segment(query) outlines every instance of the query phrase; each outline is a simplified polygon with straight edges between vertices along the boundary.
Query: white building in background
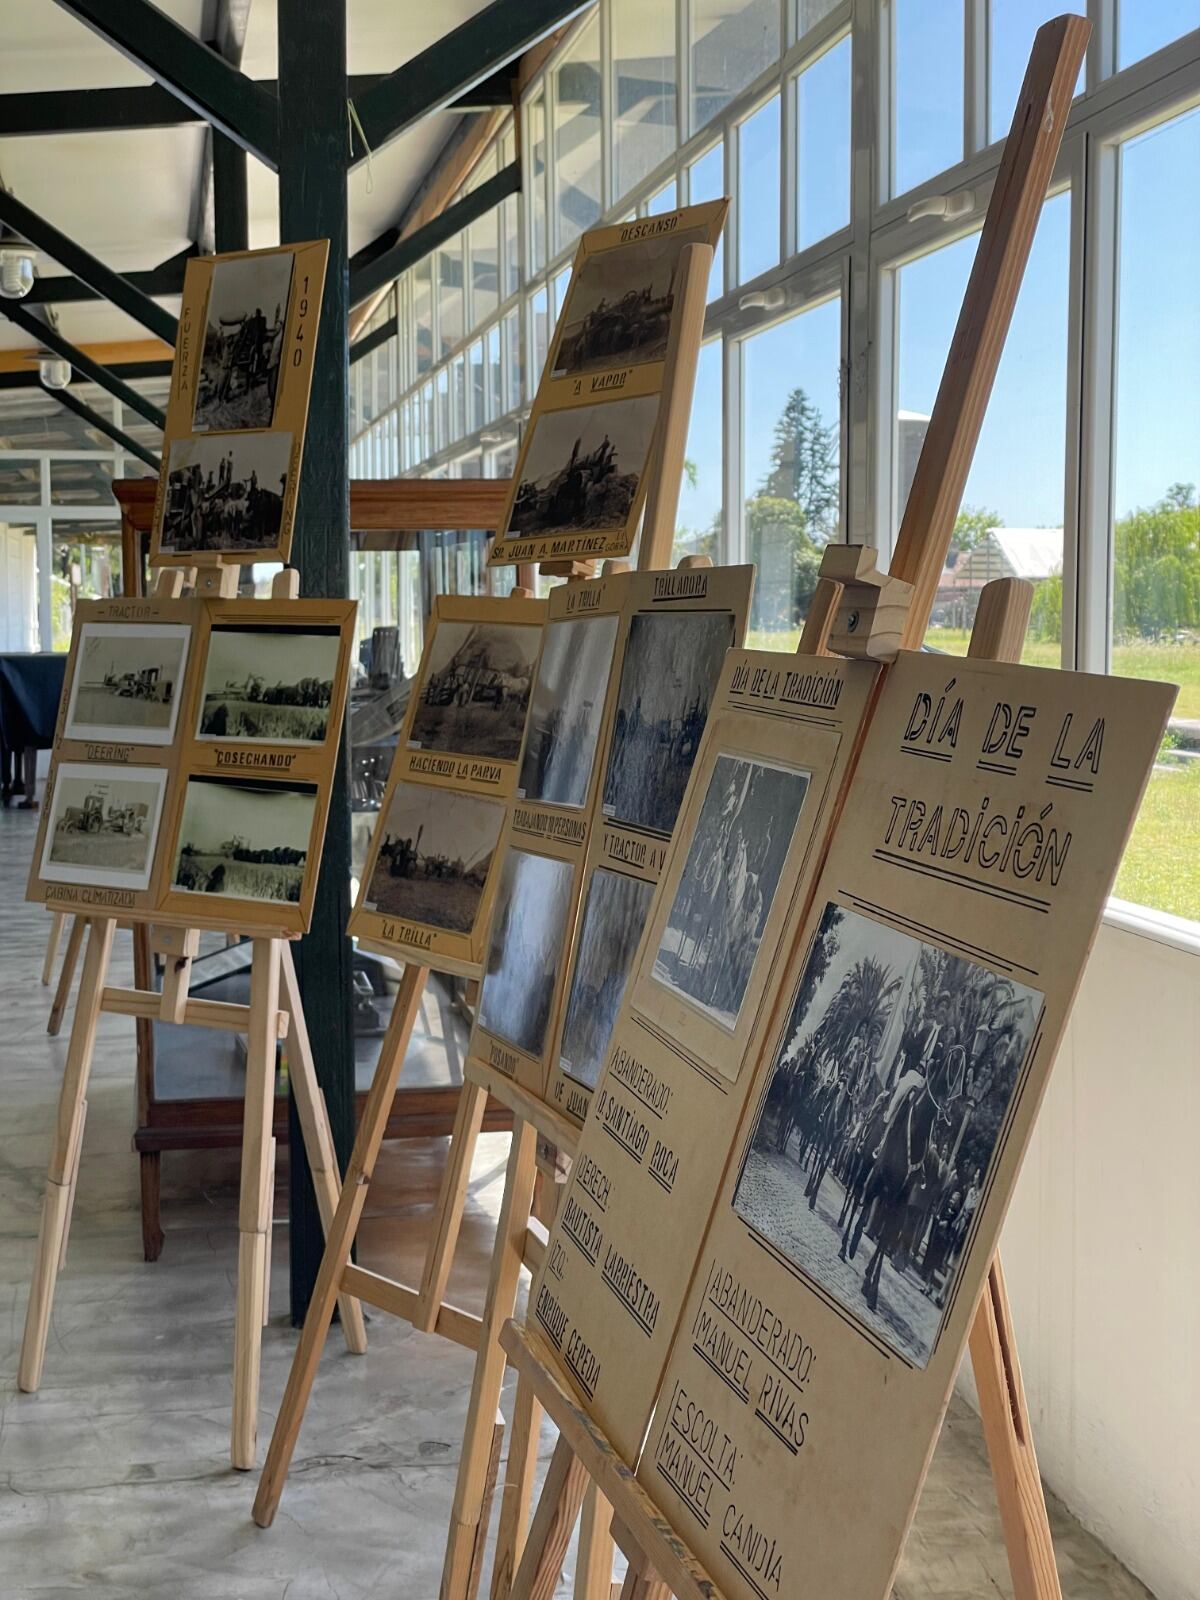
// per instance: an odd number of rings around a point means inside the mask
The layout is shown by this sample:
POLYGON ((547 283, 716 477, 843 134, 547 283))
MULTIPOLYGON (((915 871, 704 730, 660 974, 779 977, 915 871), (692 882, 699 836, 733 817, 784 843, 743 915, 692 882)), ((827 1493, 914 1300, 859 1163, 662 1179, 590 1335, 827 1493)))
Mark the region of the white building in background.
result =
POLYGON ((895 444, 896 503, 896 524, 898 528, 906 504, 930 420, 929 415, 901 409, 897 413, 895 444))
POLYGON ((956 585, 977 589, 996 578, 1021 578, 1035 583, 1061 573, 1063 564, 1063 528, 1018 528, 996 527, 989 530, 976 548, 960 559, 952 570, 956 585))

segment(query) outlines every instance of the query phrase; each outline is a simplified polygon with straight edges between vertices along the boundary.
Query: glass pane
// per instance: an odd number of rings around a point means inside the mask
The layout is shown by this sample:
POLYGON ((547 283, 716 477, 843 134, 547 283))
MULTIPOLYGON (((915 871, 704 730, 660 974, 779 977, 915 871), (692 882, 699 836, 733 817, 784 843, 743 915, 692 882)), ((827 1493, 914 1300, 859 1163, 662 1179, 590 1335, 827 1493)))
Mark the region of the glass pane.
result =
POLYGON ((842 0, 798 0, 797 38, 802 39, 807 32, 835 9, 842 0))
MULTIPOLYGON (((724 145, 720 142, 690 166, 690 203, 695 204, 722 198, 725 194, 724 145)), ((724 294, 724 231, 715 249, 709 284, 709 302, 718 299, 724 294)))
POLYGON ((528 102, 526 110, 530 189, 527 201, 530 236, 530 271, 535 273, 541 270, 547 258, 546 233, 546 132, 544 93, 540 92, 528 102))
POLYGON ((963 156, 964 9, 962 0, 894 0, 894 86, 893 194, 900 194, 961 160, 963 156))
POLYGON ((55 520, 52 525, 52 569, 51 582, 52 634, 51 649, 61 651, 69 649, 75 603, 80 600, 109 599, 121 595, 121 548, 119 523, 102 520, 69 521, 55 520))
POLYGON ((741 125, 738 134, 739 177, 738 196, 738 281, 743 283, 778 263, 780 250, 779 220, 780 172, 780 97, 776 95, 741 125))
POLYGON ((477 327, 494 315, 499 303, 499 214, 496 208, 472 224, 470 231, 472 299, 472 327, 477 327))
POLYGON ((670 213, 678 208, 677 189, 676 181, 672 180, 652 195, 646 205, 646 214, 650 216, 670 213))
POLYGON ((434 396, 432 383, 426 383, 420 393, 420 427, 421 433, 420 456, 421 460, 432 454, 435 450, 434 431, 434 396))
POLYGON ((561 314, 571 276, 572 268, 568 266, 558 273, 553 281, 555 317, 561 314))
POLYGON ((435 376, 436 394, 436 428, 431 444, 432 449, 439 450, 445 447, 452 437, 450 429, 450 397, 448 368, 442 367, 435 376))
POLYGON ((1114 890, 1121 897, 1200 922, 1200 428, 1200 217, 1200 209, 1178 203, 1200 169, 1200 111, 1193 111, 1127 142, 1121 153, 1113 504, 1114 588, 1112 670, 1123 675, 1170 680, 1180 687, 1171 723, 1114 890))
POLYGON ((580 233, 596 224, 601 212, 601 89, 598 18, 594 14, 579 34, 568 55, 555 72, 555 221, 556 249, 571 244, 580 233))
POLYGON ((461 438, 466 429, 465 414, 466 392, 465 358, 461 355, 454 359, 450 365, 450 431, 447 439, 451 441, 461 438))
POLYGON ((802 250, 847 225, 850 219, 851 38, 847 35, 797 77, 797 247, 802 250))
MULTIPOLYGON (((1064 193, 1045 203, 971 470, 926 639, 936 649, 965 655, 981 587, 993 578, 1018 576, 1036 584, 1034 609, 1021 660, 1039 666, 1061 665, 1070 196, 1064 193)), ((905 506, 978 241, 975 233, 901 267, 898 276, 897 408, 894 438, 896 529, 905 506)))
POLYGON ((701 347, 686 446, 684 467, 672 557, 673 564, 686 554, 703 554, 719 562, 722 548, 723 496, 723 439, 722 406, 723 376, 722 345, 718 338, 701 347))
POLYGON ((794 651, 819 571, 823 546, 838 532, 841 440, 839 396, 841 349, 841 300, 835 299, 789 318, 747 339, 743 345, 743 492, 747 559, 758 565, 748 645, 794 651))
POLYGON ((467 355, 469 375, 468 390, 468 408, 466 418, 466 431, 470 432, 483 425, 486 416, 484 349, 482 341, 476 341, 468 350, 467 355))
POLYGON ((0 460, 0 505, 23 505, 40 503, 40 462, 36 459, 23 459, 9 458, 0 460))
POLYGON ((501 381, 500 327, 494 324, 484 339, 483 374, 483 409, 477 422, 488 422, 498 415, 503 408, 501 381))
POLYGON ((462 234, 435 253, 438 277, 438 324, 440 356, 445 356, 464 336, 463 279, 463 259, 462 234))
POLYGON ((674 151, 676 140, 675 0, 610 0, 615 104, 614 116, 613 199, 618 200, 640 183, 674 151))
POLYGON ((412 267, 411 290, 414 330, 414 347, 417 375, 430 371, 433 359, 432 298, 431 278, 432 258, 426 257, 412 267))
POLYGON ((114 474, 113 462, 102 459, 52 459, 50 465, 51 504, 56 505, 112 505, 113 501, 111 486, 114 474))
MULTIPOLYGON (((1007 136, 1036 32, 1044 22, 1063 13, 1087 14, 1086 0, 993 0, 990 10, 989 76, 989 141, 1007 136)), ((1075 93, 1082 93, 1086 86, 1086 62, 1081 67, 1075 93)))
POLYGON ((780 0, 691 0, 691 131, 696 131, 721 112, 738 93, 756 79, 780 54, 780 0))
POLYGON ((502 337, 505 366, 505 388, 503 408, 506 412, 520 407, 522 396, 522 361, 519 314, 515 309, 502 320, 502 337))
POLYGON ((1117 65, 1122 68, 1161 48, 1190 31, 1200 26, 1200 0, 1118 0, 1117 65))
POLYGON ((548 323, 548 291, 543 287, 528 301, 531 344, 531 369, 526 387, 531 400, 540 380, 548 351, 549 328, 548 323))
POLYGON ((507 298, 520 287, 520 265, 518 235, 518 198, 514 195, 504 200, 500 208, 501 227, 503 236, 504 258, 503 298, 507 298))

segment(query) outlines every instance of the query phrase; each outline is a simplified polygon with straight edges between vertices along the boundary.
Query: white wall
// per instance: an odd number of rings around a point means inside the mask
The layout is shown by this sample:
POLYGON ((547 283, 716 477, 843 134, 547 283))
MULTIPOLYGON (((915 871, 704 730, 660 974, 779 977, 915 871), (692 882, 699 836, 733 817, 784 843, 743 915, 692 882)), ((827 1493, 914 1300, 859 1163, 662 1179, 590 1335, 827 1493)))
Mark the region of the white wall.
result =
POLYGON ((1100 932, 1048 1090, 1003 1235, 1002 1251, 1042 1474, 1075 1514, 1162 1600, 1200 1600, 1200 956, 1106 924, 1100 932))
POLYGON ((38 607, 36 581, 36 542, 29 530, 0 523, 0 650, 18 652, 29 651, 37 648, 37 625, 38 607))

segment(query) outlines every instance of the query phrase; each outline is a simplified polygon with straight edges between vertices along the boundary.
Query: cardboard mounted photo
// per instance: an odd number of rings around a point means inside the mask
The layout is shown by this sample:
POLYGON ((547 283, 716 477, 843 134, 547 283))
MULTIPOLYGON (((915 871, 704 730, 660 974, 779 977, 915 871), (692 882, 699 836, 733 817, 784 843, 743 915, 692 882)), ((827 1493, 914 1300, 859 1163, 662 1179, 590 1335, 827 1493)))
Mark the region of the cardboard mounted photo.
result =
POLYGON ((314 356, 329 242, 314 242, 190 259, 187 263, 151 540, 151 565, 289 560, 314 356))
POLYGON ((728 204, 719 200, 632 222, 595 229, 583 235, 574 261, 573 273, 519 453, 511 495, 489 555, 490 564, 569 558, 621 557, 632 551, 655 462, 668 340, 681 303, 675 291, 682 252, 688 244, 717 245, 728 204))
POLYGON ((350 933, 401 957, 474 978, 480 975, 496 886, 507 803, 517 782, 546 614, 546 602, 523 597, 487 598, 438 596, 350 920, 350 933))

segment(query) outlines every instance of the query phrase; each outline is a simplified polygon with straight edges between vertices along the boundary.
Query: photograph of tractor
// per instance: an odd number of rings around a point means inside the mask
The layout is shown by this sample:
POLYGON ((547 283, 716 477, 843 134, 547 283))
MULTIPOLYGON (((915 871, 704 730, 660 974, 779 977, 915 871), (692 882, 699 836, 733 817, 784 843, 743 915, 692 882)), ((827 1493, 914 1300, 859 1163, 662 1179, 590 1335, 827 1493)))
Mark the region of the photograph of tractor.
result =
POLYGON ((175 688, 181 681, 191 629, 182 624, 150 624, 143 627, 90 621, 84 625, 71 692, 66 733, 69 738, 117 738, 131 735, 135 741, 158 744, 169 742, 176 702, 175 688))
POLYGON ((131 887, 144 887, 153 850, 153 840, 166 778, 164 770, 142 769, 146 776, 136 776, 110 768, 89 771, 86 767, 64 764, 59 771, 52 798, 44 863, 54 871, 47 875, 64 878, 69 867, 71 878, 81 883, 121 884, 129 880, 131 887))

